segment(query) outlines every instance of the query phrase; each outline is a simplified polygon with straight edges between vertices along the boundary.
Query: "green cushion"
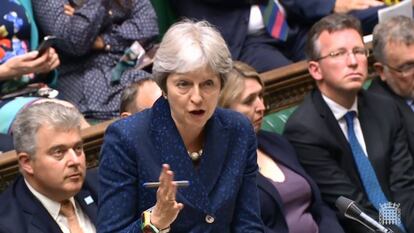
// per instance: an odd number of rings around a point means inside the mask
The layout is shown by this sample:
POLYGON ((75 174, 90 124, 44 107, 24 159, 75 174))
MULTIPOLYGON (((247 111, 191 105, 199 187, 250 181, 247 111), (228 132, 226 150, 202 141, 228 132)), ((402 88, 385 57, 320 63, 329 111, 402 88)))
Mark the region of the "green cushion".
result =
POLYGON ((372 79, 368 79, 368 81, 367 79, 363 85, 363 89, 368 90, 368 89, 370 86, 372 82, 372 79))
POLYGON ((171 25, 177 21, 177 17, 176 14, 172 8, 169 1, 165 0, 151 0, 151 2, 154 8, 157 15, 158 20, 159 32, 160 33, 158 38, 159 40, 160 41, 165 33, 171 25))
POLYGON ((264 117, 263 123, 261 128, 264 130, 277 133, 282 134, 283 131, 286 123, 291 114, 296 110, 297 106, 294 106, 274 113, 269 114, 264 117))

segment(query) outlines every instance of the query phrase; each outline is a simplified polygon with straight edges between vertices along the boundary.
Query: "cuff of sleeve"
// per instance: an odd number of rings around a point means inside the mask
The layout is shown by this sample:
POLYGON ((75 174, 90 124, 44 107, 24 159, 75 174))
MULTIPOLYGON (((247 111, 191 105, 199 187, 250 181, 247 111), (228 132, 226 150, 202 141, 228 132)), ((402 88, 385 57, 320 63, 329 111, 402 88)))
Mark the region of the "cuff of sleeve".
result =
POLYGON ((170 227, 165 228, 160 230, 151 223, 151 209, 149 210, 147 210, 142 213, 141 220, 141 228, 143 232, 144 233, 167 233, 170 231, 170 227))

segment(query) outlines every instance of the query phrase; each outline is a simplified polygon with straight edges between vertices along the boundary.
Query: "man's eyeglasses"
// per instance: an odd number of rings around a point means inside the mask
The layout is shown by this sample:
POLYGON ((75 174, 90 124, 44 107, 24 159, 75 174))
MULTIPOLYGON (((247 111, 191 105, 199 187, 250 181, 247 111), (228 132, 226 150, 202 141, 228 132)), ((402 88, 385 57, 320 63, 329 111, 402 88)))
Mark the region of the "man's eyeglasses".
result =
POLYGON ((384 64, 382 65, 393 71, 404 77, 406 77, 414 75, 414 64, 406 64, 401 66, 401 68, 396 68, 385 63, 381 63, 384 64))
POLYGON ((344 60, 352 53, 355 57, 360 58, 365 58, 369 56, 369 50, 363 47, 356 47, 349 51, 344 48, 339 49, 335 51, 331 52, 324 56, 322 56, 316 59, 316 61, 320 61, 321 60, 329 57, 330 58, 340 60, 344 60))

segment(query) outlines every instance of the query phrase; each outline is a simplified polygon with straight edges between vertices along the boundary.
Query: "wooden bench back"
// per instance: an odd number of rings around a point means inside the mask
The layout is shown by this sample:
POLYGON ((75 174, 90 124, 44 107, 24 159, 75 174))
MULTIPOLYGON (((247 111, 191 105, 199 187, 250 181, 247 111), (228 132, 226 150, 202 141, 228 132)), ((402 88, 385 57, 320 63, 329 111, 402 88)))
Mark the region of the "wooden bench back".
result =
MULTIPOLYGON (((315 87, 315 83, 313 79, 310 75, 307 69, 307 61, 302 61, 290 65, 262 73, 261 76, 265 84, 265 90, 264 97, 267 109, 266 112, 268 114, 282 110, 299 104, 308 92, 315 87)), ((98 166, 100 149, 103 142, 104 133, 108 125, 114 121, 112 120, 95 125, 82 131, 82 135, 84 142, 84 148, 87 160, 87 166, 90 167, 98 166)), ((2 191, 14 178, 18 172, 17 160, 15 150, 0 154, 0 191, 2 191)), ((369 72, 371 78, 374 73, 372 66, 374 60, 372 56, 369 59, 369 72)))

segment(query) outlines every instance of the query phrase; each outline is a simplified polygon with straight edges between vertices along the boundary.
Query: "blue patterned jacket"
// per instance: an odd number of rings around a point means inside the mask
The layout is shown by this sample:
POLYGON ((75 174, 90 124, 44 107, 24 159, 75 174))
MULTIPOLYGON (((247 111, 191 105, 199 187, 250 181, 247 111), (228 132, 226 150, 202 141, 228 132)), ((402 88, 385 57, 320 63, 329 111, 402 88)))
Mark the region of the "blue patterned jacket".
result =
POLYGON ((62 40, 56 46, 61 59, 61 65, 59 69, 59 80, 57 88, 63 98, 75 104, 86 117, 91 117, 105 119, 118 116, 118 112, 120 101, 120 92, 131 83, 149 74, 133 67, 124 72, 118 84, 111 84, 112 70, 119 61, 124 52, 135 41, 146 42, 158 34, 157 19, 153 8, 149 0, 131 0, 131 5, 126 9, 120 6, 111 0, 88 0, 76 10, 73 16, 69 16, 64 13, 64 4, 68 4, 68 0, 33 0, 33 6, 37 22, 40 30, 43 34, 56 36, 62 40), (110 45, 110 50, 93 50, 92 46, 97 36, 101 36, 106 45, 110 45))
POLYGON ((102 150, 100 168, 100 204, 98 216, 98 232, 103 233, 112 232, 140 232, 140 213, 156 204, 156 189, 144 189, 141 184, 150 181, 158 181, 161 165, 165 163, 169 164, 174 172, 176 180, 190 180, 190 187, 178 189, 177 201, 183 203, 184 207, 171 227, 171 232, 199 233, 218 232, 222 233, 229 232, 240 233, 245 232, 254 233, 263 231, 259 208, 258 193, 256 182, 257 167, 256 158, 256 137, 250 122, 241 114, 218 108, 205 126, 205 141, 202 158, 199 167, 195 169, 188 155, 181 137, 172 119, 168 102, 162 96, 152 108, 128 118, 117 121, 110 126, 106 133, 102 150))

